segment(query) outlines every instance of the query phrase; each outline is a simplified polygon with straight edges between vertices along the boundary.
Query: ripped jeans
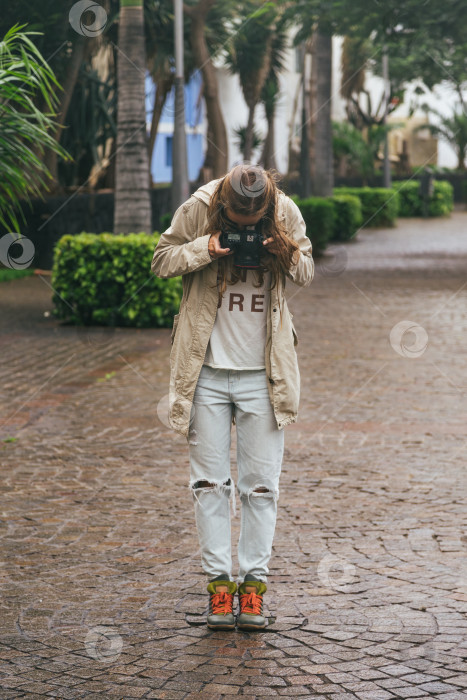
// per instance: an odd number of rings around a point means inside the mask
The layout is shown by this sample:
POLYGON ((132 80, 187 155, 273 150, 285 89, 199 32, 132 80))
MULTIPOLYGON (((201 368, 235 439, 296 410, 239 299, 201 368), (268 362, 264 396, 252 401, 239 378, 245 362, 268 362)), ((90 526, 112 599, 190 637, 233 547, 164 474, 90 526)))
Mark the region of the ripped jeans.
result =
POLYGON ((194 503, 202 566, 209 580, 223 574, 232 580, 230 500, 236 515, 235 485, 231 476, 230 457, 232 415, 234 411, 237 437, 237 458, 238 478, 237 489, 241 502, 241 518, 238 554, 239 573, 236 583, 241 583, 248 572, 266 583, 276 523, 280 476, 284 449, 284 431, 278 429, 270 400, 265 369, 257 370, 215 369, 203 364, 193 399, 188 440, 190 460, 190 485, 194 503))

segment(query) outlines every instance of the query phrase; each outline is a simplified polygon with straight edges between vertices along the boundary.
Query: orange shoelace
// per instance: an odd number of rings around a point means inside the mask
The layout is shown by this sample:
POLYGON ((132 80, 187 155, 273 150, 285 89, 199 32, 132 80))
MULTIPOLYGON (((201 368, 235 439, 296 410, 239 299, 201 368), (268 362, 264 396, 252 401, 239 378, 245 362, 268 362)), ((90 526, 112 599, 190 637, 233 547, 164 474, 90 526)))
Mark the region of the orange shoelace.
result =
POLYGON ((262 596, 254 592, 253 592, 240 595, 240 607, 242 613, 249 613, 257 615, 262 615, 262 596))
POLYGON ((233 605, 234 595, 223 592, 218 593, 211 595, 211 604, 212 614, 227 614, 233 612, 233 605))

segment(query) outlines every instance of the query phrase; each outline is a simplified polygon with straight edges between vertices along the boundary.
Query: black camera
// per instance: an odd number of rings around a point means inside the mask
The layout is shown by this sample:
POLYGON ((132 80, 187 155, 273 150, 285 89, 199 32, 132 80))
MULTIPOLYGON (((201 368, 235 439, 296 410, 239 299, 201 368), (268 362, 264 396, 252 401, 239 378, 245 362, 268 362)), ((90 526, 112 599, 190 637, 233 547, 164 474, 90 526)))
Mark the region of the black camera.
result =
POLYGON ((263 242, 264 238, 262 231, 261 221, 254 225, 241 228, 226 228, 220 233, 219 242, 222 248, 230 248, 234 253, 234 262, 235 266, 243 268, 258 268, 261 266, 260 261, 261 254, 264 250, 263 242))

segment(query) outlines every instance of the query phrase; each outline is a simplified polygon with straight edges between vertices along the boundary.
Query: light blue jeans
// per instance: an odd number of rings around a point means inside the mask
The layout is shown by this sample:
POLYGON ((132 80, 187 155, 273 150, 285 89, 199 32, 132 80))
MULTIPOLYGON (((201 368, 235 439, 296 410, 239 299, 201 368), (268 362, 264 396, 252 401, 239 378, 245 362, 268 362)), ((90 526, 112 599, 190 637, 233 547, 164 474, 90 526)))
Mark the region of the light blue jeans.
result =
POLYGON ((201 556, 202 567, 210 580, 222 574, 232 580, 230 500, 236 515, 235 486, 231 476, 230 459, 232 413, 234 411, 237 437, 237 458, 238 478, 237 489, 241 502, 241 520, 238 553, 239 570, 237 583, 241 583, 248 572, 266 583, 276 523, 280 476, 284 449, 284 430, 278 430, 269 396, 266 370, 240 370, 218 369, 203 365, 197 382, 191 414, 188 439, 190 462, 190 479, 189 486, 192 491, 201 556))

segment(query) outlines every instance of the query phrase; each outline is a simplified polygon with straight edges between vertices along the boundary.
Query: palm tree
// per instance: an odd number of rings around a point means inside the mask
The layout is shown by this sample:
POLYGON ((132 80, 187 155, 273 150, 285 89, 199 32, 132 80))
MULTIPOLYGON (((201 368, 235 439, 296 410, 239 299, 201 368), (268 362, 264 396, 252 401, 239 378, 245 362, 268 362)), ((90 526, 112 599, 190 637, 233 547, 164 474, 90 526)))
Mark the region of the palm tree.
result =
POLYGON ((249 12, 246 17, 243 17, 233 37, 227 58, 227 62, 232 72, 239 75, 240 82, 245 101, 249 111, 245 137, 245 147, 243 155, 245 161, 251 161, 253 149, 254 114, 270 70, 271 62, 271 52, 274 28, 277 15, 277 11, 273 1, 260 5, 258 0, 248 0, 245 4, 246 8, 249 12))
POLYGON ((358 37, 353 37, 345 36, 342 46, 341 63, 341 71, 342 77, 340 91, 342 97, 348 101, 350 101, 352 97, 357 96, 364 90, 366 75, 366 64, 371 54, 369 40, 358 37))
POLYGON ((209 16, 216 4, 216 0, 198 0, 197 4, 184 4, 184 13, 190 18, 190 41, 195 64, 202 73, 203 81, 203 96, 205 101, 209 140, 204 167, 212 171, 213 178, 218 178, 226 173, 228 166, 228 139, 219 99, 216 73, 209 48, 207 39, 209 16))
POLYGON ((16 24, 5 35, 0 43, 0 222, 6 229, 11 227, 19 233, 19 225, 16 214, 19 210, 24 221, 20 200, 33 196, 42 196, 42 191, 48 188, 47 179, 51 180, 52 176, 44 162, 43 156, 46 149, 52 150, 66 160, 71 158, 49 132, 55 131, 56 123, 53 119, 58 101, 54 90, 60 86, 53 72, 31 39, 39 32, 21 32, 25 25, 16 24), (47 109, 43 111, 36 106, 35 100, 40 95, 47 109))
POLYGON ((434 114, 440 122, 436 125, 432 124, 419 125, 414 131, 419 131, 424 129, 428 129, 432 135, 438 136, 451 145, 456 152, 458 160, 457 170, 466 171, 467 145, 467 116, 460 103, 451 116, 447 117, 423 104, 422 109, 428 114, 434 114))
POLYGON ((118 114, 115 195, 114 233, 146 232, 150 233, 152 229, 148 149, 146 133, 145 86, 145 73, 146 67, 143 0, 120 0, 119 41, 118 45, 119 51, 117 68, 118 76, 118 114))
POLYGON ((266 136, 263 143, 263 150, 261 156, 260 161, 266 169, 273 168, 277 170, 275 154, 275 138, 274 123, 277 104, 279 97, 279 76, 284 67, 285 52, 288 44, 287 33, 287 25, 283 15, 277 23, 273 36, 271 45, 270 64, 269 72, 263 87, 260 97, 264 107, 268 127, 266 136))
POLYGON ((316 33, 315 54, 313 58, 317 65, 316 104, 316 120, 314 132, 314 152, 315 156, 314 169, 313 193, 319 196, 332 196, 334 183, 331 112, 332 78, 332 34, 324 28, 319 26, 316 33))

